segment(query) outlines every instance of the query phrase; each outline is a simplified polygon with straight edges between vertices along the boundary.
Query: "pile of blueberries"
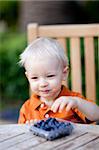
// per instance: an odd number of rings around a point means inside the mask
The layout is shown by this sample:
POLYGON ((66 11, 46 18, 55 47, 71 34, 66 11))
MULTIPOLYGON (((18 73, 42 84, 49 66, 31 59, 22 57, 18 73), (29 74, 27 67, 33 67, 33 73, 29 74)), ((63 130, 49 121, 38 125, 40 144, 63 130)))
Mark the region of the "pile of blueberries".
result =
POLYGON ((67 123, 61 122, 60 122, 54 118, 48 118, 48 119, 44 121, 45 120, 42 120, 38 122, 35 124, 34 125, 35 127, 48 131, 54 130, 58 129, 65 128, 71 124, 68 122, 69 123, 65 122, 67 123))
POLYGON ((63 122, 56 120, 58 119, 52 118, 48 118, 47 120, 43 120, 39 121, 36 123, 31 127, 31 131, 36 135, 41 136, 47 139, 48 140, 53 140, 57 138, 65 136, 71 134, 71 133, 73 129, 73 127, 71 123, 69 122, 63 122))

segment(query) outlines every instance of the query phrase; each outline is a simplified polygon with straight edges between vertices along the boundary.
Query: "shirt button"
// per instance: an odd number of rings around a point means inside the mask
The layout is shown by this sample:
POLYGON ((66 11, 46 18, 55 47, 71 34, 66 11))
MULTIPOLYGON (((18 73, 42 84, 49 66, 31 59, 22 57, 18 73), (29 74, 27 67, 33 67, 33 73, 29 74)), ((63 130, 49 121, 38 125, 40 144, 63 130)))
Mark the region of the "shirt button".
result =
POLYGON ((46 113, 45 118, 49 118, 49 114, 47 114, 46 113))
POLYGON ((44 103, 42 103, 40 107, 43 108, 44 107, 44 103))

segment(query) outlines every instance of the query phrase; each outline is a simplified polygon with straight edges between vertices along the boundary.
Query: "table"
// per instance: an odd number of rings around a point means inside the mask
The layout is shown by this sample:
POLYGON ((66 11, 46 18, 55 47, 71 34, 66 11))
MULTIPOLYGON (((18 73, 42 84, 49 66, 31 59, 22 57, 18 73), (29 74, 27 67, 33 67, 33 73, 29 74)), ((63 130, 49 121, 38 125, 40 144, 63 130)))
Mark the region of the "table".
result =
POLYGON ((74 129, 71 135, 65 137, 52 141, 47 141, 46 139, 33 135, 29 130, 29 125, 7 124, 9 125, 0 125, 0 150, 99 150, 99 125, 88 125, 78 124, 74 124, 74 129))

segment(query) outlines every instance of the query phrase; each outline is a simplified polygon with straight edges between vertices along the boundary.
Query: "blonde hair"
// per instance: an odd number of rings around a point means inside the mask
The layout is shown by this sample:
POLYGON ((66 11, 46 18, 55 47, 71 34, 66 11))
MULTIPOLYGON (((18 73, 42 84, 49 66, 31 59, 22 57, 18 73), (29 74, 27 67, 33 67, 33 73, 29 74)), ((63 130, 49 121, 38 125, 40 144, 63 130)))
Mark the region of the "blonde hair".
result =
POLYGON ((57 40, 49 38, 44 37, 40 37, 42 38, 39 38, 34 41, 30 44, 29 44, 22 54, 20 56, 20 61, 19 63, 20 65, 25 67, 26 69, 26 65, 29 61, 33 60, 31 61, 35 60, 34 61, 40 58, 41 58, 45 59, 43 58, 48 56, 52 57, 55 57, 61 62, 63 67, 67 66, 68 64, 68 59, 66 55, 65 54, 64 50, 61 45, 57 42, 57 40))

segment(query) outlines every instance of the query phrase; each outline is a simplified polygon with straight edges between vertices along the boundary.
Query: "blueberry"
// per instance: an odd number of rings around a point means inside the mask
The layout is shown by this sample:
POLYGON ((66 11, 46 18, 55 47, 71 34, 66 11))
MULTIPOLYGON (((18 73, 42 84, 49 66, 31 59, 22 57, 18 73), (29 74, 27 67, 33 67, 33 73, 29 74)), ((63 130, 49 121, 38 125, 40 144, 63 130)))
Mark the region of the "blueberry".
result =
POLYGON ((46 121, 46 123, 47 123, 52 120, 52 118, 48 118, 46 121))

